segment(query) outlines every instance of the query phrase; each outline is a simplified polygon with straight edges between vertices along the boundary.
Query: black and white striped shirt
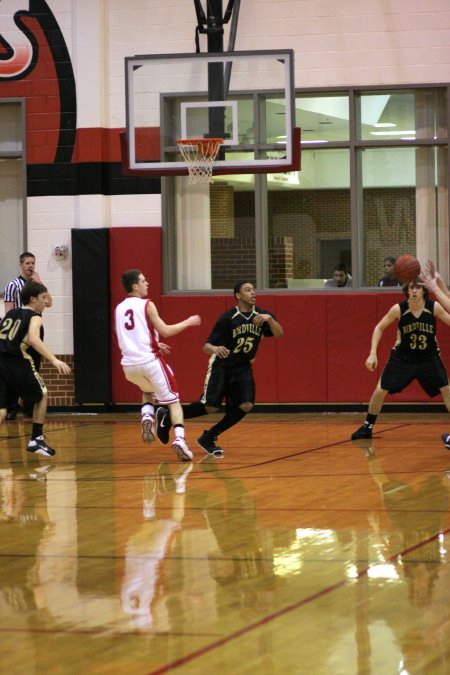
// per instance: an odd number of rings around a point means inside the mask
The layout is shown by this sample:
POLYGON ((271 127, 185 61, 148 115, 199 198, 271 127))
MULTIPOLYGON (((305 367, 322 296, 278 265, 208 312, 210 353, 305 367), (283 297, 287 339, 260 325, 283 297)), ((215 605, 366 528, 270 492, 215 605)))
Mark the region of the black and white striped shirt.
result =
POLYGON ((23 306, 21 293, 26 281, 23 277, 19 276, 9 282, 5 288, 4 293, 4 302, 10 302, 14 303, 14 308, 19 308, 23 306))

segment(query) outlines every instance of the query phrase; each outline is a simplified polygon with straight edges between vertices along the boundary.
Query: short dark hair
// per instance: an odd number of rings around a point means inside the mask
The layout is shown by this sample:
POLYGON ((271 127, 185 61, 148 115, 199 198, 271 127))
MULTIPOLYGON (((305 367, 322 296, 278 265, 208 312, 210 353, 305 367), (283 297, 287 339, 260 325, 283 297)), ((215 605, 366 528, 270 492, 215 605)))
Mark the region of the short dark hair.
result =
POLYGON ((24 263, 22 262, 27 258, 31 258, 35 259, 35 255, 30 252, 28 252, 26 251, 21 254, 19 259, 20 263, 24 263))
POLYGON ((233 290, 233 294, 235 298, 238 293, 240 293, 240 290, 243 285, 247 283, 254 285, 252 281, 248 280, 241 280, 234 285, 233 290))
POLYGON ((393 265, 395 264, 396 260, 396 258, 392 256, 388 256, 383 259, 383 263, 388 262, 389 262, 393 265))
POLYGON ((411 281, 404 284, 402 288, 405 297, 408 297, 408 289, 410 284, 412 283, 416 286, 419 287, 423 287, 423 296, 426 300, 429 296, 429 292, 427 288, 421 282, 416 280, 411 281))
POLYGON ((40 294, 47 292, 47 289, 45 285, 39 282, 34 281, 30 281, 25 284, 21 292, 22 301, 23 305, 28 305, 30 301, 31 297, 36 297, 40 294))
POLYGON ((337 271, 341 271, 345 273, 346 276, 348 274, 348 270, 346 265, 345 264, 345 263, 340 262, 335 265, 333 269, 333 272, 337 271))
POLYGON ((124 288, 128 293, 132 292, 132 285, 139 283, 139 276, 143 273, 138 269, 132 269, 123 273, 121 278, 122 284, 124 288))

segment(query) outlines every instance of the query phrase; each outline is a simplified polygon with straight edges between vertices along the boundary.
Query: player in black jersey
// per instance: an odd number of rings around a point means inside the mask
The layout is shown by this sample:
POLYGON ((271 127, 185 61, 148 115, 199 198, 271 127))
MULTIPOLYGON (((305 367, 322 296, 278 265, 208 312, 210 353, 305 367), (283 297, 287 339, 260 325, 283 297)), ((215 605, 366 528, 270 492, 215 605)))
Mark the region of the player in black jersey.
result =
MULTIPOLYGON (((434 294, 437 299, 443 306, 446 311, 450 313, 450 292, 442 277, 436 269, 434 263, 429 259, 421 272, 421 277, 426 287, 430 291, 434 294)), ((450 450, 450 433, 444 433, 442 436, 442 440, 446 448, 450 450)))
POLYGON ((8 403, 17 395, 34 403, 32 435, 27 447, 27 451, 47 456, 55 455, 55 451, 46 444, 43 433, 48 397, 47 390, 43 381, 36 369, 30 350, 33 349, 46 359, 62 374, 70 374, 70 367, 55 357, 45 346, 40 336, 42 324, 41 313, 48 304, 46 287, 39 282, 29 281, 22 289, 22 307, 9 310, 0 323, 0 425, 5 421, 8 403))
MULTIPOLYGON (((237 303, 236 307, 228 310, 219 317, 203 348, 204 352, 211 355, 205 381, 203 394, 199 401, 183 407, 185 420, 218 411, 223 401, 226 400, 226 414, 220 421, 202 434, 196 443, 208 454, 218 457, 223 456, 223 450, 214 443, 219 435, 240 421, 253 407, 255 400, 255 386, 252 365, 260 343, 263 337, 281 337, 283 333, 282 327, 271 313, 255 305, 256 292, 252 283, 248 281, 241 281, 234 286, 233 293, 237 303)), ((166 408, 162 407, 157 410, 157 434, 162 443, 168 443, 169 419, 166 408)))
POLYGON ((377 349, 384 330, 395 321, 398 321, 397 340, 370 401, 366 419, 362 426, 351 435, 353 440, 372 437, 373 426, 381 409, 386 395, 400 392, 416 379, 431 398, 441 393, 448 411, 450 412, 450 387, 447 372, 441 359, 436 336, 436 316, 450 327, 450 316, 439 303, 428 298, 428 291, 418 279, 403 286, 403 290, 407 299, 392 306, 387 313, 376 326, 373 332, 370 353, 365 363, 367 370, 374 371, 377 367, 377 349))

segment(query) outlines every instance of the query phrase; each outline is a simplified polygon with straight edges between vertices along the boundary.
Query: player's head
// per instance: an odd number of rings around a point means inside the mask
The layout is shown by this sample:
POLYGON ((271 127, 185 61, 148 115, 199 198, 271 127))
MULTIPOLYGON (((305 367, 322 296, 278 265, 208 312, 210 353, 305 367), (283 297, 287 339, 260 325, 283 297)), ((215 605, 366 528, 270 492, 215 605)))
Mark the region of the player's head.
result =
POLYGON ((127 292, 132 292, 134 284, 139 284, 139 276, 142 274, 140 270, 136 269, 132 269, 123 273, 121 280, 124 288, 127 292))
POLYGON ((21 275, 22 276, 27 279, 31 279, 35 269, 35 256, 31 253, 26 251, 21 254, 19 258, 20 265, 21 275))
POLYGON ((23 305, 29 305, 32 299, 33 298, 38 299, 38 296, 43 295, 44 308, 45 307, 46 299, 47 289, 42 283, 33 281, 28 281, 24 286, 21 292, 22 302, 23 305))
POLYGON ((348 274, 347 266, 343 263, 339 263, 334 267, 333 274, 333 278, 337 285, 338 286, 344 286, 346 282, 348 274))
POLYGON ((252 282, 247 280, 242 280, 235 284, 233 289, 233 293, 236 300, 245 302, 249 304, 254 304, 255 300, 256 294, 255 288, 252 282))
POLYGON ((122 278, 122 284, 125 290, 130 294, 134 294, 140 297, 145 297, 148 292, 148 283, 145 277, 141 271, 137 269, 132 269, 123 273, 122 278))
POLYGON ((403 292, 406 298, 410 298, 411 295, 414 291, 414 289, 422 289, 423 293, 423 299, 426 300, 429 296, 428 289, 424 285, 418 278, 412 281, 403 285, 403 292))

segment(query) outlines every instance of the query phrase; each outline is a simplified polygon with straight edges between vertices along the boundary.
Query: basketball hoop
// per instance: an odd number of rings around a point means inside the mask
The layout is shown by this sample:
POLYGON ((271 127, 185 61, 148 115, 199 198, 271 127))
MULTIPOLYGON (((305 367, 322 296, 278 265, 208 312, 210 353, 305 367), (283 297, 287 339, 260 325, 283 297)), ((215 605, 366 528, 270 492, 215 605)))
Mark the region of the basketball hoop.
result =
POLYGON ((180 139, 176 141, 179 149, 188 167, 189 175, 189 183, 194 184, 208 182, 212 182, 212 173, 213 165, 218 153, 220 145, 224 142, 224 138, 193 138, 189 139, 180 139))

